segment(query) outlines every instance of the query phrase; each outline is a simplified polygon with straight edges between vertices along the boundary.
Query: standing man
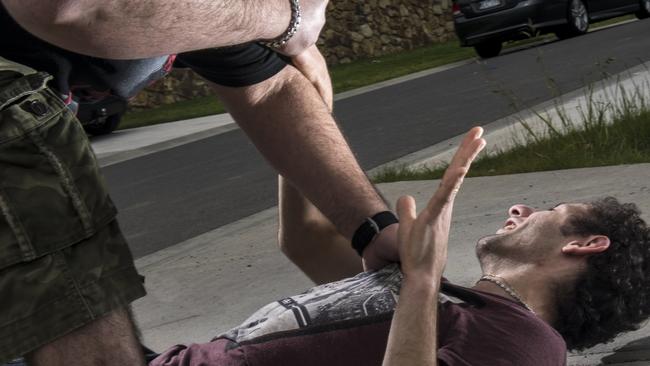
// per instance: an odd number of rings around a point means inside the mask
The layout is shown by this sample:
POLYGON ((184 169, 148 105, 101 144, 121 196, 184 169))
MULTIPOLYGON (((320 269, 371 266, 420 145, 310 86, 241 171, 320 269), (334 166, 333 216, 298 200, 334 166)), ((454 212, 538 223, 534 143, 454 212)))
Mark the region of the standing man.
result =
MULTIPOLYGON (((210 0, 161 1, 139 0, 117 1, 79 0, 3 0, 0 15, 0 149, 0 258, 0 362, 25 354, 30 365, 140 365, 144 363, 128 304, 145 294, 140 277, 134 267, 132 256, 115 220, 116 214, 88 141, 73 113, 75 101, 84 98, 99 98, 107 93, 128 98, 175 65, 189 67, 216 84, 216 91, 238 123, 269 162, 332 221, 340 233, 351 240, 370 268, 397 259, 395 219, 358 165, 329 111, 331 86, 323 58, 313 45, 324 23, 325 0, 210 0)), ((349 246, 331 247, 331 255, 352 250, 349 246)))

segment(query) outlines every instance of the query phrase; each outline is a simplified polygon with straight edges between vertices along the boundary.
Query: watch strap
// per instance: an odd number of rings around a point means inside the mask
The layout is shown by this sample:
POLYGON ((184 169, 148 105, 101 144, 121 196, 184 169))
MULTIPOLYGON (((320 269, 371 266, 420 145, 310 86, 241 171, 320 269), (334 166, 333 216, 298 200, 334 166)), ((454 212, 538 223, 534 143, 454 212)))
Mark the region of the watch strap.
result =
POLYGON ((352 246, 361 257, 364 250, 379 233, 386 227, 399 222, 399 221, 393 212, 389 211, 383 211, 371 217, 366 218, 364 221, 355 232, 352 239, 352 246))

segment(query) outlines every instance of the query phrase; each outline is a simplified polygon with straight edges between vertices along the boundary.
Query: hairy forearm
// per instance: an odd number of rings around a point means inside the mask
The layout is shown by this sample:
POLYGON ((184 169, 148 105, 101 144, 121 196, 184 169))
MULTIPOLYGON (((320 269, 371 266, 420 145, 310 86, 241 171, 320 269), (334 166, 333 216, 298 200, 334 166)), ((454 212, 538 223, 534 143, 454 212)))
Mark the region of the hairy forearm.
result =
POLYGON ((386 209, 385 204, 360 167, 337 126, 318 93, 301 73, 289 66, 267 81, 248 88, 217 88, 218 93, 235 119, 269 162, 303 194, 336 226, 340 233, 349 239, 365 217, 386 209))
POLYGON ((227 46, 262 39, 271 39, 281 34, 289 24, 291 12, 288 0, 116 0, 112 1, 90 0, 59 0, 55 1, 29 0, 1 0, 14 19, 30 32, 52 44, 80 53, 106 58, 118 59, 123 58, 134 59, 206 48, 227 46))
POLYGON ((437 320, 439 284, 416 279, 412 280, 405 279, 402 284, 399 301, 392 322, 386 352, 384 357, 383 366, 400 366, 404 365, 417 366, 437 366, 437 320))

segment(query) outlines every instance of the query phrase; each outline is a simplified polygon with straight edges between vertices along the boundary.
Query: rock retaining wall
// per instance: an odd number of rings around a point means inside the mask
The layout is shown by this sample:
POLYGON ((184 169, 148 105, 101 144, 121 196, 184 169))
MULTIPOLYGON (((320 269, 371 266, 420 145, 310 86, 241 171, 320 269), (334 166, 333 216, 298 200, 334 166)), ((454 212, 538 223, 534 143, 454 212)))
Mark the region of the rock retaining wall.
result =
POLYGON ((395 0, 337 1, 329 2, 327 23, 319 41, 319 47, 330 65, 349 62, 355 59, 373 57, 398 52, 433 43, 448 41, 454 37, 451 10, 451 0, 395 0))

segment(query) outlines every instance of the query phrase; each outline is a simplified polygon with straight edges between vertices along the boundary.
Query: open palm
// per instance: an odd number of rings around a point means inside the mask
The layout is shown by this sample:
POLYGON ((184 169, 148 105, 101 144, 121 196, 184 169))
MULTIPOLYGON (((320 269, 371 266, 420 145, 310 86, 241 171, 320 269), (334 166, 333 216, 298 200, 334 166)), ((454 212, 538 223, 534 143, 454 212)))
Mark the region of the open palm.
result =
POLYGON ((424 210, 416 217, 416 207, 414 199, 410 196, 403 196, 398 200, 397 209, 400 220, 398 236, 399 246, 399 253, 402 270, 405 276, 413 276, 429 278, 433 281, 439 281, 447 261, 447 247, 454 199, 472 162, 485 145, 485 141, 481 138, 483 131, 481 127, 475 127, 468 132, 461 143, 442 179, 438 188, 424 210))

